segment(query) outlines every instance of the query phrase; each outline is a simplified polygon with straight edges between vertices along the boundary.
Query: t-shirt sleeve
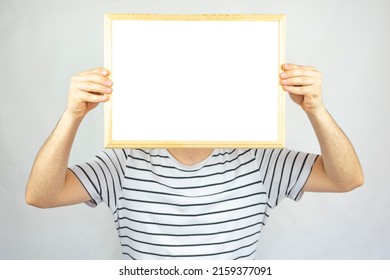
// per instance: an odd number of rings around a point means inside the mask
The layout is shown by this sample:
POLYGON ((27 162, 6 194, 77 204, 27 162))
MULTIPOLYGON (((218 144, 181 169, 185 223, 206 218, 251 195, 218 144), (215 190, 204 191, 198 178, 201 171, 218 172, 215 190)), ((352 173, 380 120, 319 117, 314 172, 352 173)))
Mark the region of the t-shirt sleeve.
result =
POLYGON ((278 205, 283 198, 287 197, 297 201, 304 195, 302 190, 311 172, 318 155, 314 154, 295 151, 287 149, 265 149, 263 150, 256 150, 255 154, 262 180, 268 195, 268 204, 273 208, 278 205))
POLYGON ((93 207, 102 202, 106 203, 110 208, 115 209, 117 202, 118 195, 120 194, 125 174, 124 171, 126 166, 127 154, 125 150, 119 149, 106 149, 87 162, 69 167, 69 168, 77 177, 89 194, 92 199, 87 204, 93 207))

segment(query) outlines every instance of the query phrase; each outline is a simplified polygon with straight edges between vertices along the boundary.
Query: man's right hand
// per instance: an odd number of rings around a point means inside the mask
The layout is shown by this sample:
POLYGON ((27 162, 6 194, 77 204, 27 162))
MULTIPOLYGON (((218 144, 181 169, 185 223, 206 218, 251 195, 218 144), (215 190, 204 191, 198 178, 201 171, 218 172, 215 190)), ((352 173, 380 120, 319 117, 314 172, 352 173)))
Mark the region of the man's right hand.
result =
POLYGON ((87 71, 78 73, 72 77, 69 90, 68 97, 67 113, 76 119, 83 118, 87 113, 93 109, 100 103, 109 100, 109 96, 112 92, 112 82, 109 78, 109 71, 104 68, 97 68, 87 71))

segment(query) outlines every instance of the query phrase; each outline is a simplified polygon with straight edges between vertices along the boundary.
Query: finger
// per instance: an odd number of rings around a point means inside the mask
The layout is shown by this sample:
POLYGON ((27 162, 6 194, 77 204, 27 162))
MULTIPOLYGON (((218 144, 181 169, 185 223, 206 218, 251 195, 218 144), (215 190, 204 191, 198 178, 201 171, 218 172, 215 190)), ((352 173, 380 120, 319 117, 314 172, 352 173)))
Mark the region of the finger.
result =
POLYGON ((74 84, 75 88, 76 88, 82 91, 86 92, 102 94, 111 94, 112 92, 112 88, 109 86, 105 86, 97 83, 91 82, 79 82, 74 84))
POLYGON ((107 95, 95 94, 82 91, 82 92, 79 93, 79 97, 83 102, 98 103, 102 102, 106 102, 109 98, 107 95))
POLYGON ((312 77, 298 76, 300 77, 289 78, 280 80, 282 85, 293 86, 307 86, 314 85, 317 81, 318 80, 312 77))
POLYGON ((282 65, 282 69, 286 71, 287 70, 291 70, 300 68, 310 70, 314 70, 315 68, 311 66, 306 66, 289 63, 287 63, 282 65))
POLYGON ((309 77, 314 77, 318 78, 321 77, 321 73, 319 71, 305 68, 295 68, 297 69, 287 70, 285 71, 280 73, 280 77, 283 78, 287 78, 304 76, 309 77))
POLYGON ((313 92, 315 92, 315 90, 314 86, 301 86, 303 87, 295 86, 283 86, 283 89, 289 93, 291 94, 300 95, 305 95, 309 94, 313 92))
POLYGON ((107 77, 97 74, 93 73, 89 73, 87 74, 77 75, 73 77, 72 76, 71 82, 74 83, 83 82, 87 82, 96 83, 105 86, 112 86, 113 82, 107 77))
POLYGON ((105 76, 109 76, 110 72, 107 68, 99 67, 98 68, 94 68, 83 72, 80 72, 79 75, 86 75, 91 73, 100 75, 105 76))

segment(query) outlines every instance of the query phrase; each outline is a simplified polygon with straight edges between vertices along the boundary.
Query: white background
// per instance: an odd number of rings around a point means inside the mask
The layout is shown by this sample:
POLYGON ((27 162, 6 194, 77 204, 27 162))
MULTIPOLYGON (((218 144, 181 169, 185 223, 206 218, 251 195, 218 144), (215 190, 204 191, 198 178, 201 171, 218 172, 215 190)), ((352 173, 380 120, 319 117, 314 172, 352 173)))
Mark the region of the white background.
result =
MULTIPOLYGON (((264 229, 257 258, 266 259, 390 259, 390 189, 388 178, 390 168, 388 146, 390 139, 388 124, 390 119, 388 82, 389 78, 390 20, 388 16, 390 5, 388 0, 355 1, 317 0, 274 1, 256 0, 164 0, 102 1, 0 0, 0 7, 0 96, 0 259, 94 259, 121 258, 110 211, 103 205, 93 209, 81 205, 45 210, 28 207, 24 201, 25 186, 35 155, 52 130, 65 108, 70 77, 77 72, 103 65, 103 14, 108 13, 283 13, 287 14, 287 61, 316 66, 324 75, 324 101, 329 111, 353 142, 362 162, 366 178, 364 187, 346 194, 305 194, 301 202, 295 203, 286 200, 274 210, 264 229)), ((87 117, 81 126, 71 155, 71 164, 87 160, 103 148, 103 111, 100 107, 87 117)), ((287 147, 312 152, 320 152, 316 140, 306 116, 298 106, 287 100, 286 125, 287 147)))

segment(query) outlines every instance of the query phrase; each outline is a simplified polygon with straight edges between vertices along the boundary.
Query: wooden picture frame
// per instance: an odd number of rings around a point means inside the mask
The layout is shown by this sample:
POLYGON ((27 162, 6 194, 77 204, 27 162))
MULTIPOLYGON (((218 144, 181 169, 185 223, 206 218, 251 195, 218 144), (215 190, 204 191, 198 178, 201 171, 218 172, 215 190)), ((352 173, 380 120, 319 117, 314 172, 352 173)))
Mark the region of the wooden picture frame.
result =
POLYGON ((113 94, 105 105, 105 148, 161 148, 184 147, 245 148, 273 147, 282 148, 285 142, 285 113, 284 94, 279 81, 279 74, 285 59, 285 15, 168 15, 105 14, 105 33, 104 44, 105 67, 110 70, 110 74, 113 81, 113 94))

